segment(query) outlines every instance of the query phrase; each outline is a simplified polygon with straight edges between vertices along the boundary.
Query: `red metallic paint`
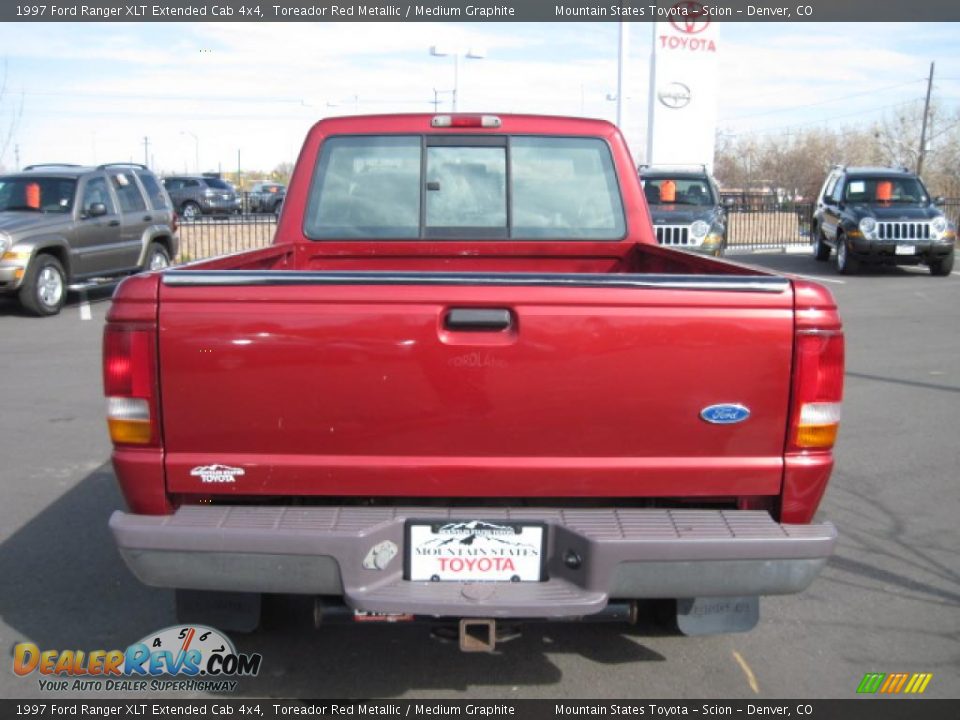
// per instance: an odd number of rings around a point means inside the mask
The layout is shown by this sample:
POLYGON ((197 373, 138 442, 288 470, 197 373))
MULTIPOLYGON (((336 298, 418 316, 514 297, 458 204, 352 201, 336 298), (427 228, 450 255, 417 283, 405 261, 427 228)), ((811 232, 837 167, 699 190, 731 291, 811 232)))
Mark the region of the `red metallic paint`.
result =
POLYGON ((780 487, 793 337, 792 295, 599 288, 435 287, 411 286, 183 287, 161 288, 160 359, 169 489, 178 492, 210 490, 188 474, 191 467, 212 462, 248 468, 246 474, 216 492, 342 495, 555 496, 560 495, 649 496, 777 493, 780 487), (515 333, 445 333, 441 320, 450 307, 506 307, 517 317, 515 333), (735 401, 749 405, 753 421, 737 427, 703 423, 698 412, 707 404, 735 401))
MULTIPOLYGON (((810 522, 832 467, 831 452, 785 456, 795 330, 840 328, 831 294, 816 284, 797 280, 783 293, 621 288, 331 285, 187 287, 161 286, 155 273, 123 282, 108 318, 111 323, 158 324, 163 450, 115 450, 114 461, 123 492, 134 513, 169 512, 166 491, 180 499, 232 495, 736 498, 754 506, 780 494, 784 522, 810 522), (453 307, 509 308, 516 324, 502 335, 445 331, 441 319, 453 307), (732 426, 709 425, 698 418, 704 405, 737 401, 751 407, 751 422, 732 426), (190 475, 190 468, 213 463, 241 466, 246 472, 233 483, 211 486, 190 475)), ((763 274, 755 269, 656 247, 636 171, 620 135, 608 122, 504 115, 501 129, 431 130, 429 114, 324 120, 310 131, 291 181, 273 247, 186 266, 198 270, 374 270, 444 272, 637 273, 738 276, 763 274), (628 233, 622 242, 410 241, 307 241, 301 225, 314 163, 324 136, 383 132, 577 135, 602 136, 611 144, 626 208, 628 233)))
MULTIPOLYGON (((834 463, 832 450, 803 451, 791 449, 791 441, 788 436, 786 443, 784 483, 782 491, 780 521, 787 523, 808 523, 812 521, 826 488, 834 463)), ((830 292, 822 286, 806 280, 794 279, 793 284, 794 288, 796 324, 796 332, 817 331, 827 333, 842 333, 842 326, 835 301, 830 292)), ((790 415, 795 416, 798 408, 792 407, 790 415)), ((842 379, 838 400, 842 398, 842 379)), ((796 374, 796 367, 791 371, 796 374)))

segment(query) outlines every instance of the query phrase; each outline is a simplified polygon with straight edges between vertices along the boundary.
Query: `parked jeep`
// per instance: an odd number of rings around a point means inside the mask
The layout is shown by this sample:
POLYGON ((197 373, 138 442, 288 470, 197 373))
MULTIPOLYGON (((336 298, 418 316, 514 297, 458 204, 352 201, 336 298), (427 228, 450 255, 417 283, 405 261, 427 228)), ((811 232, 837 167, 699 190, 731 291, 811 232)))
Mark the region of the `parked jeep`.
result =
POLYGON ((166 268, 178 251, 175 218, 170 199, 153 173, 141 165, 115 163, 91 167, 71 165, 32 165, 21 172, 0 176, 0 294, 16 295, 24 308, 38 316, 57 314, 64 304, 68 287, 141 271, 166 268))
POLYGON ((263 182, 255 184, 251 189, 248 195, 248 211, 252 213, 278 213, 286 194, 286 186, 276 183, 263 182))
POLYGON ((836 164, 829 173, 818 198, 811 235, 817 260, 826 261, 835 248, 838 271, 844 274, 854 274, 865 264, 911 265, 926 264, 934 276, 948 276, 953 269, 956 237, 956 230, 930 197, 920 178, 909 170, 879 167, 848 167, 836 164))
POLYGON ((657 239, 658 244, 720 257, 726 249, 726 218, 717 185, 704 166, 689 167, 641 166, 639 172, 657 239))
POLYGON ((198 175, 196 176, 168 176, 163 179, 163 183, 172 200, 177 211, 184 220, 194 220, 204 215, 230 215, 242 212, 240 196, 230 184, 220 178, 198 175))

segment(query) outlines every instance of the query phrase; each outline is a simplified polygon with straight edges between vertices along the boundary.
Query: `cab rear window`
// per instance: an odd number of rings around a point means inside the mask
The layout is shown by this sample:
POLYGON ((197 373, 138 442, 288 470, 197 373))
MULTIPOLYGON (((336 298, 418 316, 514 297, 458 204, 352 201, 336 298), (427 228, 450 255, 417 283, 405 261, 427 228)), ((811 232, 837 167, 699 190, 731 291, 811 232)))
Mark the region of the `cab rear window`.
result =
POLYGON ((503 239, 576 239, 619 240, 625 235, 624 213, 610 149, 602 139, 523 136, 340 136, 324 141, 312 182, 304 229, 310 239, 503 239))

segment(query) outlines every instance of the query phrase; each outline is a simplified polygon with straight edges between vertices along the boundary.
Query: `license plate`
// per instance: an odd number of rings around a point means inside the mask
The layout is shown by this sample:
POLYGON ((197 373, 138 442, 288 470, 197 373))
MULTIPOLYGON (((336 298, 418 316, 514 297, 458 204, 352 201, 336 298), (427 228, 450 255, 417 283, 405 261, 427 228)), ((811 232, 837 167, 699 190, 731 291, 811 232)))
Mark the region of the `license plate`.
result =
POLYGON ((897 245, 895 251, 895 255, 915 255, 915 245, 897 245))
POLYGON ((545 527, 542 523, 491 522, 479 520, 436 522, 410 520, 407 524, 406 551, 406 577, 412 581, 526 582, 534 582, 543 580, 545 527))

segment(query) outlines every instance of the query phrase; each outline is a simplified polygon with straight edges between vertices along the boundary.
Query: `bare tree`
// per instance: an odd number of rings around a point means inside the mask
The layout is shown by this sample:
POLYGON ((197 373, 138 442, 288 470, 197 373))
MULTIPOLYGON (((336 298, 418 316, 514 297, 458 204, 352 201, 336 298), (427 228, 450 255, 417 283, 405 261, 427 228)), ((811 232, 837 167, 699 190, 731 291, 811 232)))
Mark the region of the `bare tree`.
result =
MULTIPOLYGON (((916 169, 920 152, 919 141, 923 110, 922 106, 913 104, 885 117, 873 127, 873 131, 879 164, 916 169)), ((931 116, 935 115, 935 108, 931 108, 931 116)))
MULTIPOLYGON (((913 104, 870 126, 833 129, 812 128, 775 135, 764 135, 757 133, 735 135, 719 133, 716 146, 715 175, 724 188, 745 191, 775 192, 779 195, 811 200, 816 194, 832 164, 898 166, 915 169, 918 155, 922 109, 913 104)), ((929 142, 925 158, 924 179, 933 194, 960 197, 960 109, 947 114, 934 103, 931 112, 928 134, 929 142)))
POLYGON ((774 192, 785 197, 809 199, 815 195, 831 165, 835 163, 859 164, 869 160, 869 144, 867 134, 859 131, 837 131, 811 129, 774 136, 762 136, 757 134, 729 137, 722 136, 717 144, 716 176, 724 187, 750 191, 774 192))
MULTIPOLYGON (((924 180, 933 193, 960 197, 960 108, 947 113, 938 101, 931 104, 928 120, 927 147, 925 153, 924 180)), ((873 129, 879 164, 901 166, 915 169, 917 164, 922 121, 922 107, 910 106, 886 117, 875 125, 873 129)))
POLYGON ((288 184, 294 167, 292 163, 288 162, 281 162, 270 172, 270 179, 275 182, 286 184, 288 184))

